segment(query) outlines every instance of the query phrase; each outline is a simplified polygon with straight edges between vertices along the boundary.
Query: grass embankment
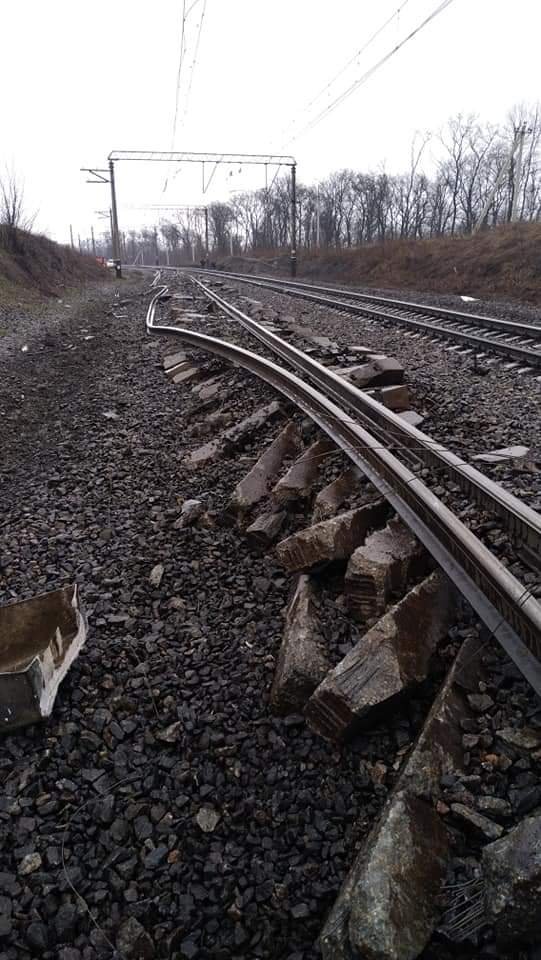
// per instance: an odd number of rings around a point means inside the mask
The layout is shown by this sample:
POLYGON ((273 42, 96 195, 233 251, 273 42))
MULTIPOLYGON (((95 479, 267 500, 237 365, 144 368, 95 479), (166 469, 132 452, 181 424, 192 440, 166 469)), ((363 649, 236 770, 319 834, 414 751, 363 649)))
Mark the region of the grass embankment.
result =
POLYGON ((43 236, 20 230, 16 230, 9 238, 9 243, 0 235, 0 298, 4 302, 13 298, 19 299, 36 295, 57 295, 66 288, 72 288, 90 280, 103 279, 107 276, 106 270, 98 264, 93 257, 81 254, 69 247, 60 245, 43 236))
MULTIPOLYGON (((541 305, 541 223, 504 225, 472 236, 446 237, 422 240, 397 240, 347 249, 298 250, 298 277, 314 280, 327 280, 342 284, 445 294, 469 295, 483 299, 508 299, 541 305)), ((252 272, 286 274, 288 267, 288 251, 261 251, 246 257, 225 258, 220 265, 252 272)))

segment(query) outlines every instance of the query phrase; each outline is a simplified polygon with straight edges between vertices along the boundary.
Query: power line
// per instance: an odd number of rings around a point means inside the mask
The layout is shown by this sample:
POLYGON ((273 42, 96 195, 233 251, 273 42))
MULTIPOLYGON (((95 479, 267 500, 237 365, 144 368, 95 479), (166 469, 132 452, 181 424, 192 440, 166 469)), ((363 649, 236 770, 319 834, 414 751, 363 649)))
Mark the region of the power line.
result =
POLYGON ((390 51, 365 72, 362 76, 355 81, 330 104, 326 107, 297 134, 291 137, 284 146, 296 140, 302 135, 312 129, 342 103, 357 89, 362 85, 404 46, 410 40, 414 37, 440 13, 450 5, 455 0, 444 0, 424 20, 390 51))
POLYGON ((175 101, 175 106, 173 126, 171 142, 171 150, 174 150, 178 113, 182 68, 184 56, 185 44, 186 5, 186 0, 183 0, 179 59, 178 66, 175 101))
MULTIPOLYGON (((400 14, 410 0, 403 0, 402 4, 391 15, 370 37, 363 45, 343 67, 333 77, 301 110, 301 116, 309 111, 313 106, 333 85, 349 68, 352 64, 356 62, 368 48, 387 27, 394 19, 398 18, 400 14)), ((289 126, 284 129, 284 134, 298 122, 295 119, 289 126)))
POLYGON ((197 61, 198 54, 202 30, 206 9, 207 0, 203 0, 203 6, 197 34, 194 56, 191 67, 189 83, 186 96, 186 100, 183 115, 183 121, 185 120, 188 112, 190 98, 194 74, 197 61))
POLYGON ((305 110, 309 110, 346 71, 351 65, 357 61, 360 57, 394 19, 398 17, 409 1, 405 0, 386 21, 382 24, 353 56, 312 100, 307 105, 305 110))

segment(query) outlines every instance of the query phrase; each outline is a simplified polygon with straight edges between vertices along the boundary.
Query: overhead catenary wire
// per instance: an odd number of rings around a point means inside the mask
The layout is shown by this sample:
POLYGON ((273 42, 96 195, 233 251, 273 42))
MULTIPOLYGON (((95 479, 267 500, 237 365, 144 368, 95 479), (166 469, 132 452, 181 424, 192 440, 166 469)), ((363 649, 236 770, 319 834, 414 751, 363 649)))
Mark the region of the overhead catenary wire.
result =
POLYGON ((185 120, 188 112, 191 93, 194 75, 197 62, 203 24, 205 16, 207 0, 203 0, 203 4, 200 21, 198 27, 198 31, 195 46, 194 57, 191 65, 189 82, 187 91, 185 104, 183 114, 183 121, 185 120))
MULTIPOLYGON (((393 21, 399 17, 409 0, 404 0, 401 4, 376 30, 361 47, 310 101, 306 105, 301 111, 301 115, 309 111, 350 67, 359 60, 359 59, 380 35, 393 21)), ((294 126, 296 122, 295 120, 290 126, 294 126)))
POLYGON ((282 145, 284 147, 293 142, 312 129, 339 106, 356 90, 365 83, 400 50, 424 28, 449 6, 455 0, 444 0, 419 24, 386 54, 367 70, 328 105, 314 118, 306 124, 299 133, 294 135, 282 145))
MULTIPOLYGON (((183 0, 181 27, 180 46, 175 97, 175 104, 171 143, 171 150, 174 150, 175 139, 176 133, 180 95, 180 91, 185 48, 185 30, 187 14, 186 7, 186 0, 183 0)), ((190 10, 194 7, 192 3, 190 10)))

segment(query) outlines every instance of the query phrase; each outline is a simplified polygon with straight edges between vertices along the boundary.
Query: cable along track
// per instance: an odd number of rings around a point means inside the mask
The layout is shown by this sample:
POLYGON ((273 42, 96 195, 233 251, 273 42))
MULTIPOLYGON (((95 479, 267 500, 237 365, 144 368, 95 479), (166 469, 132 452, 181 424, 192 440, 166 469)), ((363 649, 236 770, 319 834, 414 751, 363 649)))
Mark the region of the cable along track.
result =
POLYGON ((252 352, 219 339, 185 329, 156 322, 156 311, 161 301, 168 298, 168 287, 158 287, 149 305, 146 321, 147 332, 178 337, 191 346, 217 355, 240 366, 264 380, 304 411, 346 454, 363 472, 425 546, 518 667, 537 693, 541 695, 541 606, 531 594, 427 487, 414 473, 362 426, 356 422, 330 397, 279 365, 252 352))
POLYGON ((506 357, 517 363, 541 373, 541 326, 457 311, 346 290, 289 280, 232 273, 221 271, 196 270, 195 272, 245 283, 264 289, 274 290, 289 296, 305 299, 323 306, 380 321, 401 324, 422 334, 450 339, 484 352, 488 350, 506 357), (436 323, 433 318, 439 319, 442 323, 436 323), (487 333, 482 333, 480 328, 485 328, 487 333))

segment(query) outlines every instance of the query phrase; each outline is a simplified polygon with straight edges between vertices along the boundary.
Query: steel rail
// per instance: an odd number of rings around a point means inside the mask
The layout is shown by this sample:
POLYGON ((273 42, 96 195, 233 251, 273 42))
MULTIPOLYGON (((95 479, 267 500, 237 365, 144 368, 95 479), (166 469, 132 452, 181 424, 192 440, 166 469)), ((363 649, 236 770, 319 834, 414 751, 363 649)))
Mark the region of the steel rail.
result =
POLYGON ((541 559, 541 515, 529 507, 498 484, 421 431, 406 422, 396 414, 345 379, 267 329, 194 277, 192 282, 231 318, 237 320, 260 341, 272 350, 285 361, 308 376, 317 387, 337 402, 354 411, 368 429, 384 432, 383 440, 391 435, 395 443, 414 451, 426 465, 444 470, 467 494, 469 498, 502 517, 510 534, 541 559))
MULTIPOLYGON (((224 271, 209 271, 195 268, 200 272, 258 285, 272 285, 277 289, 285 288, 342 297, 348 299, 380 304, 410 312, 418 316, 434 317, 471 326, 480 326, 530 339, 541 339, 541 326, 537 325, 460 311, 357 291, 341 287, 337 287, 261 275, 256 276, 224 271)), ((176 268, 180 269, 188 269, 192 272, 192 268, 176 268)))
POLYGON ((168 287, 158 288, 149 305, 146 320, 146 332, 178 337, 192 347, 216 354, 260 377, 289 399, 314 420, 365 474, 429 551, 537 692, 541 696, 541 606, 528 590, 509 572, 462 522, 426 486, 415 474, 358 423, 354 422, 339 405, 295 374, 256 354, 222 340, 181 328, 157 323, 155 315, 158 304, 167 295, 168 287))
MULTIPOLYGON (((376 308, 364 303, 360 305, 316 292, 317 288, 300 289, 288 281, 271 279, 254 279, 241 275, 220 272, 220 276, 266 289, 275 290, 289 296, 307 300, 323 306, 357 315, 404 325, 427 334, 459 341, 482 350, 489 350, 515 360, 529 367, 541 368, 541 350, 517 345, 504 340, 500 340, 478 334, 466 332, 427 321, 404 315, 381 308, 376 308)), ((522 336, 532 339, 538 330, 541 337, 541 328, 533 326, 527 328, 529 332, 525 332, 526 325, 518 324, 522 336)))

